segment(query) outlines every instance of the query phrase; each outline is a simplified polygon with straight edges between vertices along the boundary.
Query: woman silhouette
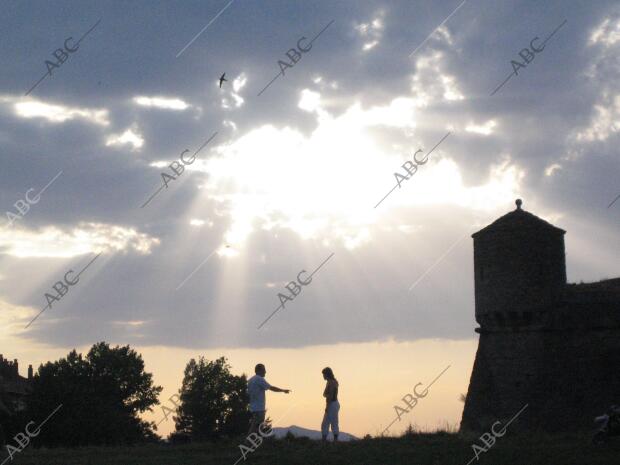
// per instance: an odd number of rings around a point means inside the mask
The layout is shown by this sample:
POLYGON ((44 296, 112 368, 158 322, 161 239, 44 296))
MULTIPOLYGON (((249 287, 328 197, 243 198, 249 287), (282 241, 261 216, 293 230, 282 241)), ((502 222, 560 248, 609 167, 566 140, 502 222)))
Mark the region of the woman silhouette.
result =
POLYGON ((321 426, 322 438, 325 442, 328 436, 330 424, 334 438, 334 442, 338 440, 339 428, 338 416, 340 405, 337 398, 338 394, 338 382, 335 377, 331 368, 327 367, 322 370, 323 377, 327 382, 323 395, 326 399, 326 408, 321 426))

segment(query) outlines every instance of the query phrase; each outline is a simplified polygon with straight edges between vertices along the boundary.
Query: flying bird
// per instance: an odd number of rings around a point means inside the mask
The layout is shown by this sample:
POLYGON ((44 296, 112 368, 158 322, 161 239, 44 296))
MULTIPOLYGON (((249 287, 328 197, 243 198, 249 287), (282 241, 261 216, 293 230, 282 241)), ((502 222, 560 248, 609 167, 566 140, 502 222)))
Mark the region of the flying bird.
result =
POLYGON ((227 73, 223 73, 219 80, 219 86, 221 89, 223 82, 227 81, 227 79, 225 79, 225 74, 227 73))

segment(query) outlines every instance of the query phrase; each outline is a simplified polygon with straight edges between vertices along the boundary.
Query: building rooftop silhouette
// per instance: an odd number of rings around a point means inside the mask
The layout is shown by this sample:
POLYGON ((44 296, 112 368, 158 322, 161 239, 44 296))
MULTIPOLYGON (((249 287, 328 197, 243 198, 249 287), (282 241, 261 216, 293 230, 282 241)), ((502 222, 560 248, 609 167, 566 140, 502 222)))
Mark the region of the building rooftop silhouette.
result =
POLYGON ((19 367, 17 359, 12 362, 4 357, 0 353, 0 409, 10 414, 26 409, 26 400, 30 392, 30 385, 33 375, 32 365, 29 365, 28 372, 28 378, 22 377, 19 373, 19 367))

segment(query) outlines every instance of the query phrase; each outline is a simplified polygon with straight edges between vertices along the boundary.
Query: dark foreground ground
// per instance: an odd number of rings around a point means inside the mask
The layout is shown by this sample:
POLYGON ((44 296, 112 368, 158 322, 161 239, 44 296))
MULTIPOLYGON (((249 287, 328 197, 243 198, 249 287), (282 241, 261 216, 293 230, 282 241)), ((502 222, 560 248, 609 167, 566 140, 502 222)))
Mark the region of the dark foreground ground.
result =
MULTIPOLYGON (((475 457, 471 446, 476 437, 457 434, 440 433, 436 434, 421 434, 399 438, 380 438, 356 441, 351 443, 325 444, 304 439, 292 439, 272 440, 265 442, 237 464, 269 465, 350 465, 467 465, 470 460, 475 457)), ((74 449, 36 449, 29 447, 5 464, 26 465, 232 465, 242 457, 237 443, 230 442, 213 444, 205 443, 174 446, 164 445, 151 445, 131 447, 97 447, 74 449)), ((478 462, 474 459, 471 464, 517 465, 620 465, 620 437, 603 446, 591 446, 589 436, 568 435, 540 436, 506 436, 498 440, 486 453, 482 453, 478 462)), ((0 457, 0 461, 7 456, 6 449, 0 457)))

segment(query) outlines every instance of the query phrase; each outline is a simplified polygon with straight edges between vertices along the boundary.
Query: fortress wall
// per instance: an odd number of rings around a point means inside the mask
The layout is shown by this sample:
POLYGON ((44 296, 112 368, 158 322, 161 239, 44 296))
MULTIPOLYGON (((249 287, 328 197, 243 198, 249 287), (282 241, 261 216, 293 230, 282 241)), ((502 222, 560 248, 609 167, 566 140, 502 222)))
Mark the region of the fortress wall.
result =
POLYGON ((519 411, 526 403, 530 405, 510 427, 511 431, 541 429, 548 431, 571 431, 592 428, 593 417, 602 414, 611 404, 620 402, 620 329, 573 329, 560 331, 533 331, 485 333, 481 334, 463 415, 461 428, 467 430, 487 430, 494 421, 506 421, 519 411))
POLYGON ((620 328, 608 328, 606 329, 576 329, 552 332, 548 334, 545 340, 545 349, 542 360, 545 372, 544 386, 547 395, 545 404, 541 406, 540 419, 541 426, 546 430, 557 431, 590 430, 593 426, 593 418, 605 412, 611 404, 620 404, 620 328))
POLYGON ((479 343, 464 410, 461 428, 467 430, 486 430, 496 421, 504 422, 513 417, 528 402, 529 406, 509 428, 516 430, 522 429, 531 423, 530 419, 533 403, 537 405, 537 400, 544 397, 543 386, 540 382, 544 375, 540 361, 540 355, 544 350, 544 341, 542 332, 483 332, 480 336, 479 343))

